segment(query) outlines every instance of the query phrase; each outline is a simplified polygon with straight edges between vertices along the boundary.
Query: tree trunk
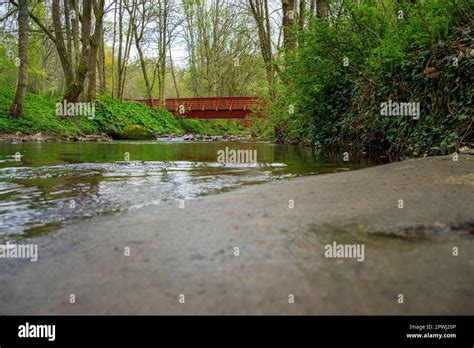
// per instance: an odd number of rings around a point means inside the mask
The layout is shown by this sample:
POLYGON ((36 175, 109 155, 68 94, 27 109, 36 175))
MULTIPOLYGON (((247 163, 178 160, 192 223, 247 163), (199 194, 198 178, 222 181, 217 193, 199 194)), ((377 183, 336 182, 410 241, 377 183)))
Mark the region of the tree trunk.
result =
POLYGON ((132 9, 128 8, 127 9, 130 15, 132 25, 132 29, 135 40, 135 45, 138 53, 143 76, 145 83, 146 89, 149 105, 152 109, 154 107, 154 103, 152 93, 152 89, 148 75, 145 57, 141 46, 141 42, 143 38, 145 28, 146 18, 147 9, 145 7, 145 3, 141 3, 141 11, 138 11, 138 5, 137 1, 132 1, 132 9), (141 14, 138 21, 137 17, 137 13, 141 14), (137 26, 138 23, 140 26, 140 32, 137 26))
POLYGON ((292 51, 296 49, 296 45, 294 32, 295 28, 294 26, 295 18, 295 0, 282 0, 282 6, 283 16, 282 20, 283 34, 283 44, 284 48, 288 51, 292 51))
POLYGON ((317 0, 317 17, 322 18, 328 17, 327 16, 327 1, 325 0, 317 0))
MULTIPOLYGON (((67 53, 69 57, 73 57, 73 35, 71 31, 71 27, 70 12, 69 0, 63 0, 64 12, 65 31, 66 35, 66 41, 67 53)), ((74 68, 74 59, 71 59, 71 63, 74 68)))
POLYGON ((140 44, 139 40, 136 39, 136 46, 139 56, 141 66, 147 92, 147 96, 149 101, 149 105, 153 108, 154 104, 153 99, 150 82, 147 71, 146 62, 140 44))
MULTIPOLYGON (((84 84, 90 64, 89 57, 90 59, 90 38, 91 26, 92 4, 92 0, 84 0, 83 3, 82 28, 82 42, 81 59, 78 67, 76 71, 76 75, 74 81, 67 86, 64 96, 64 99, 70 102, 76 102, 78 99, 84 88, 84 84)), ((60 34, 61 33, 57 32, 57 39, 60 34)), ((53 3, 57 1, 59 0, 53 0, 53 3)))
POLYGON ((250 0, 249 3, 252 14, 257 25, 259 40, 261 54, 266 68, 266 75, 271 99, 275 99, 274 72, 272 47, 269 9, 267 0, 250 0))
POLYGON ((19 30, 19 54, 20 64, 16 92, 11 109, 12 116, 18 118, 22 115, 24 103, 28 82, 28 23, 29 19, 28 6, 28 0, 19 0, 18 22, 19 30))
POLYGON ((304 29, 305 19, 306 4, 305 0, 298 0, 300 1, 299 6, 299 29, 302 30, 304 29))
POLYGON ((310 17, 313 18, 315 14, 316 4, 316 0, 310 0, 310 7, 309 14, 310 12, 310 17))
MULTIPOLYGON (((116 3, 114 7, 114 22, 113 31, 112 52, 112 56, 111 77, 111 94, 113 98, 115 95, 115 83, 116 79, 115 60, 115 50, 116 34, 117 10, 118 4, 116 3)), ((118 64, 120 64, 120 56, 119 54, 118 60, 118 64)))
POLYGON ((79 4, 79 0, 75 0, 74 2, 73 0, 74 15, 73 24, 73 33, 74 51, 74 55, 70 58, 73 63, 71 68, 75 71, 77 68, 79 64, 80 58, 80 53, 81 47, 80 49, 79 28, 80 19, 79 4))
POLYGON ((183 0, 183 4, 185 16, 186 25, 185 34, 187 46, 189 53, 192 88, 193 96, 199 96, 199 89, 197 71, 197 64, 195 39, 194 30, 195 27, 194 22, 193 11, 191 3, 185 0, 183 0))
MULTIPOLYGON (((104 31, 103 29, 101 32, 100 46, 99 61, 99 73, 100 89, 100 93, 104 94, 107 90, 106 77, 106 73, 105 52, 104 31)), ((113 72, 112 75, 113 77, 113 72)))
POLYGON ((123 56, 122 55, 122 60, 120 74, 120 88, 118 96, 119 99, 122 100, 124 95, 125 82, 127 74, 128 66, 128 61, 133 40, 132 35, 133 37, 133 33, 132 24, 136 21, 135 14, 130 17, 126 38, 123 56))
POLYGON ((97 57, 100 45, 100 41, 102 37, 102 29, 104 10, 105 0, 100 0, 94 4, 95 28, 94 33, 91 38, 90 42, 89 69, 89 74, 88 78, 89 82, 87 96, 88 100, 96 100, 97 70, 97 57))
MULTIPOLYGON (((93 36, 91 39, 91 46, 89 60, 88 86, 87 95, 87 100, 95 100, 96 98, 97 75, 97 58, 98 46, 99 44, 93 36)), ((98 29, 96 26, 96 32, 98 29)))
MULTIPOLYGON (((179 90, 175 73, 171 52, 171 43, 170 41, 168 48, 169 46, 169 55, 171 72, 175 89, 176 91, 176 98, 180 98, 179 90)), ((162 102, 164 102, 164 99, 162 99, 162 102)))
POLYGON ((55 36, 55 43, 59 58, 63 69, 66 87, 70 85, 74 82, 74 74, 72 65, 68 55, 63 36, 61 24, 61 17, 60 4, 59 0, 52 0, 52 19, 55 36))
POLYGON ((162 15, 163 21, 162 28, 159 29, 162 30, 161 40, 160 67, 160 71, 159 78, 161 79, 160 84, 159 98, 164 101, 165 97, 165 86, 166 64, 166 51, 168 38, 167 34, 168 28, 168 5, 167 1, 164 1, 164 7, 162 15))
MULTIPOLYGON (((118 46, 117 69, 117 88, 116 97, 120 99, 121 84, 122 74, 122 42, 123 38, 122 19, 123 10, 122 9, 122 0, 119 0, 116 8, 118 7, 118 46)), ((115 36, 114 38, 114 43, 115 41, 115 36)), ((115 29, 115 25, 114 23, 114 27, 115 29)))

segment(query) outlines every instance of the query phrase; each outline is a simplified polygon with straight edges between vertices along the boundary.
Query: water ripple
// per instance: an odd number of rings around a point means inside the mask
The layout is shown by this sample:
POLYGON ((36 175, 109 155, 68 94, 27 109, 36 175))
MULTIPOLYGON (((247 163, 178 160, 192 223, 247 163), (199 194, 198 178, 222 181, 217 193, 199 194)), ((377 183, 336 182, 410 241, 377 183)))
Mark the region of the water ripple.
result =
POLYGON ((128 162, 94 163, 80 163, 35 167, 9 167, 0 169, 0 238, 15 238, 36 234, 52 224, 59 226, 63 223, 75 219, 116 211, 141 208, 146 206, 157 205, 170 200, 191 199, 199 196, 216 193, 241 186, 275 179, 281 176, 278 169, 285 167, 285 164, 275 163, 269 164, 261 163, 249 165, 241 164, 223 164, 212 162, 166 161, 132 161, 128 162))

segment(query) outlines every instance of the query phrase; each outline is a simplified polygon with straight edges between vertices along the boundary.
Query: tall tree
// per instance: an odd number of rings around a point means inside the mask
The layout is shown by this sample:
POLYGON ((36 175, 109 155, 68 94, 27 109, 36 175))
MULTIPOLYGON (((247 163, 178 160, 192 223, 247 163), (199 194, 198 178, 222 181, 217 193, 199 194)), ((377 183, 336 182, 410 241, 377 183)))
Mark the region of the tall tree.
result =
POLYGON ((125 34, 124 32, 124 28, 127 24, 125 20, 125 10, 126 0, 118 0, 117 14, 118 18, 118 46, 117 69, 117 88, 116 97, 122 100, 124 93, 125 82, 127 74, 128 63, 130 55, 131 47, 133 40, 132 27, 135 19, 132 17, 128 19, 128 27, 125 34), (124 36, 125 38, 125 44, 124 41, 124 36))
POLYGON ((305 23, 306 7, 306 1, 304 0, 299 0, 299 30, 303 30, 304 28, 305 23))
POLYGON ((89 83, 88 85, 87 100, 95 100, 96 96, 97 74, 97 66, 99 50, 101 47, 101 40, 103 40, 103 20, 104 12, 105 0, 99 0, 93 2, 93 8, 95 20, 95 29, 90 41, 91 48, 89 54, 89 72, 88 79, 89 83))
MULTIPOLYGON (((64 99, 71 102, 77 101, 84 88, 84 84, 90 65, 90 53, 91 45, 90 46, 91 33, 92 0, 84 0, 83 3, 82 24, 81 31, 82 41, 81 58, 79 64, 76 69, 76 74, 74 80, 68 84, 64 95, 64 99)), ((53 8, 56 7, 55 12, 53 9, 53 25, 54 23, 58 43, 61 42, 61 46, 64 47, 60 18, 59 13, 59 0, 52 0, 53 8)))
POLYGON ((268 0, 249 0, 250 9, 257 26, 261 54, 266 68, 266 75, 269 88, 270 96, 273 100, 275 97, 274 74, 271 34, 270 19, 268 0))
POLYGON ((141 45, 144 38, 145 30, 146 26, 151 20, 153 12, 150 6, 153 4, 149 3, 147 7, 146 1, 140 1, 140 4, 137 0, 133 0, 131 6, 127 6, 127 10, 130 15, 130 19, 132 23, 132 28, 135 40, 135 44, 138 54, 139 58, 146 89, 149 104, 152 108, 154 105, 152 92, 152 88, 148 74, 147 67, 146 59, 141 45))
POLYGON ((283 39, 283 45, 286 51, 291 51, 296 49, 296 45, 295 28, 294 26, 296 14, 295 11, 295 0, 282 0, 282 11, 283 15, 282 17, 283 39))
POLYGON ((169 27, 169 0, 164 0, 163 2, 159 1, 159 19, 158 23, 159 39, 159 45, 158 50, 159 52, 158 69, 159 74, 158 75, 159 96, 160 100, 164 99, 165 82, 166 66, 166 49, 168 41, 170 41, 171 31, 168 27, 169 27))
MULTIPOLYGON (((51 17, 53 26, 53 30, 48 29, 41 19, 29 10, 29 17, 40 27, 48 38, 55 44, 59 59, 63 70, 66 87, 64 98, 70 102, 74 102, 78 99, 84 88, 84 83, 89 67, 90 36, 91 30, 92 0, 83 0, 82 5, 82 14, 79 13, 79 0, 71 0, 74 13, 74 21, 72 29, 72 39, 70 29, 68 29, 69 23, 65 23, 65 30, 63 30, 62 18, 64 13, 61 10, 60 0, 51 0, 51 17), (81 24, 81 37, 82 41, 80 53, 79 54, 78 25, 79 21, 81 24), (73 40, 74 46, 74 56, 71 55, 72 48, 70 40, 73 40)), ((12 0, 8 0, 15 6, 19 8, 19 4, 12 0)), ((67 13, 71 9, 66 5, 64 9, 67 13)))
POLYGON ((25 97, 28 84, 28 27, 29 23, 28 0, 19 0, 18 7, 18 27, 19 33, 18 48, 18 52, 20 63, 18 75, 16 92, 11 109, 11 114, 17 118, 21 117, 23 110, 25 97))

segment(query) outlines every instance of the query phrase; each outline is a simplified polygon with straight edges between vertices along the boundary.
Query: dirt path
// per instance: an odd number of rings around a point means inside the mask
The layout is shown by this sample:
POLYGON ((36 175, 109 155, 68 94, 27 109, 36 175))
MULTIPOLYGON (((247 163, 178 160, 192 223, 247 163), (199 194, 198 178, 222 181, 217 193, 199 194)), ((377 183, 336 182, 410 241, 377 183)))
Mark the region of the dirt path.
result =
POLYGON ((474 156, 464 155, 456 162, 450 157, 425 158, 349 172, 283 180, 189 201, 180 210, 178 202, 169 202, 160 206, 92 218, 72 225, 44 238, 25 241, 39 244, 39 259, 37 263, 15 259, 0 259, 0 314, 303 314, 474 313, 474 156), (359 262, 354 258, 338 259, 324 257, 325 246, 334 242, 365 245, 365 261, 359 262), (69 303, 70 294, 75 294, 76 304, 69 303), (179 294, 185 294, 185 304, 179 303, 179 294), (459 256, 453 256, 453 247, 459 248, 459 256), (123 255, 126 247, 130 247, 130 256, 123 255), (398 304, 399 294, 403 295, 404 304, 398 304), (294 303, 289 303, 289 294, 294 294, 294 303), (239 248, 240 256, 235 256, 235 246, 239 248), (294 208, 289 208, 290 200, 294 200, 294 208))

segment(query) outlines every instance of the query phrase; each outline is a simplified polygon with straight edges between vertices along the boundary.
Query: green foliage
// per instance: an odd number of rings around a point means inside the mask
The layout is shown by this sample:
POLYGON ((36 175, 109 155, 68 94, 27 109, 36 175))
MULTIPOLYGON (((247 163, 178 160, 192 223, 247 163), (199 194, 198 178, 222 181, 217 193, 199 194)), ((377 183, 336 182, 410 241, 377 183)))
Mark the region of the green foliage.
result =
POLYGON ((205 120, 197 119, 180 119, 179 123, 185 133, 207 134, 212 135, 223 135, 230 134, 241 135, 248 134, 249 130, 242 126, 239 122, 234 120, 216 119, 205 120))
POLYGON ((372 146, 393 152, 432 153, 447 153, 472 140, 472 73, 474 57, 467 53, 474 48, 474 25, 472 16, 474 5, 466 0, 454 1, 430 0, 413 3, 409 1, 395 2, 366 2, 359 6, 351 2, 344 2, 340 18, 329 23, 325 20, 315 19, 308 29, 300 33, 298 50, 287 54, 276 104, 277 140, 291 143, 300 142, 324 146, 337 145, 372 146), (380 116, 380 104, 389 100, 401 102, 420 102, 422 114, 418 120, 404 116, 380 116), (453 59, 459 57, 459 66, 453 66, 453 59), (343 65, 344 57, 348 58, 348 66, 343 65))
MULTIPOLYGON (((18 69, 16 62, 18 55, 18 39, 17 35, 1 33, 0 36, 0 85, 3 88, 15 88, 16 84, 18 69)), ((38 37, 38 33, 30 32, 28 54, 28 69, 29 91, 38 90, 47 79, 47 75, 43 68, 43 55, 45 50, 46 50, 41 41, 38 37)))
POLYGON ((155 133, 167 133, 172 132, 179 133, 181 129, 176 119, 170 113, 165 110, 154 110, 140 103, 125 101, 120 101, 109 96, 99 96, 96 102, 96 114, 94 120, 95 129, 105 132, 110 124, 115 125, 120 133, 126 125, 139 125, 144 127, 155 133))
POLYGON ((118 100, 109 96, 99 96, 94 104, 95 110, 93 117, 87 115, 69 116, 63 116, 57 113, 57 104, 63 101, 58 97, 27 93, 25 102, 24 113, 22 117, 18 119, 12 118, 9 112, 14 95, 14 90, 10 88, 0 90, 0 133, 14 133, 33 134, 41 132, 61 136, 78 136, 84 134, 91 134, 106 133, 112 125, 120 135, 127 126, 133 125, 142 127, 152 133, 169 134, 199 133, 216 135, 231 134, 248 134, 249 130, 234 121, 220 120, 175 119, 172 114, 165 110, 152 109, 140 103, 118 100))
POLYGON ((77 136, 83 134, 93 134, 106 132, 109 125, 114 125, 121 132, 124 127, 131 124, 141 125, 153 132, 180 132, 180 127, 172 115, 165 111, 158 112, 138 103, 128 102, 121 102, 111 97, 100 96, 95 103, 95 113, 93 118, 87 115, 69 116, 57 115, 56 104, 62 102, 60 98, 42 95, 27 93, 23 117, 19 119, 13 119, 8 112, 14 95, 13 89, 6 89, 0 92, 0 132, 7 133, 18 132, 28 134, 32 134, 40 132, 65 136, 77 136))
POLYGON ((17 46, 16 48, 15 38, 4 35, 2 35, 0 45, 0 85, 2 88, 9 87, 15 87, 16 80, 16 76, 18 68, 15 65, 15 61, 17 46))
POLYGON ((251 134, 253 137, 262 139, 263 140, 273 139, 275 137, 275 133, 274 120, 266 118, 252 118, 252 124, 250 128, 251 134))
POLYGON ((60 134, 70 136, 78 136, 81 132, 74 122, 72 118, 56 116, 56 110, 55 106, 60 100, 54 97, 27 93, 25 101, 23 116, 18 119, 12 118, 9 112, 13 98, 15 93, 13 89, 4 89, 0 91, 0 132, 5 133, 13 133, 18 132, 26 134, 34 134, 40 132, 55 134, 60 134))

